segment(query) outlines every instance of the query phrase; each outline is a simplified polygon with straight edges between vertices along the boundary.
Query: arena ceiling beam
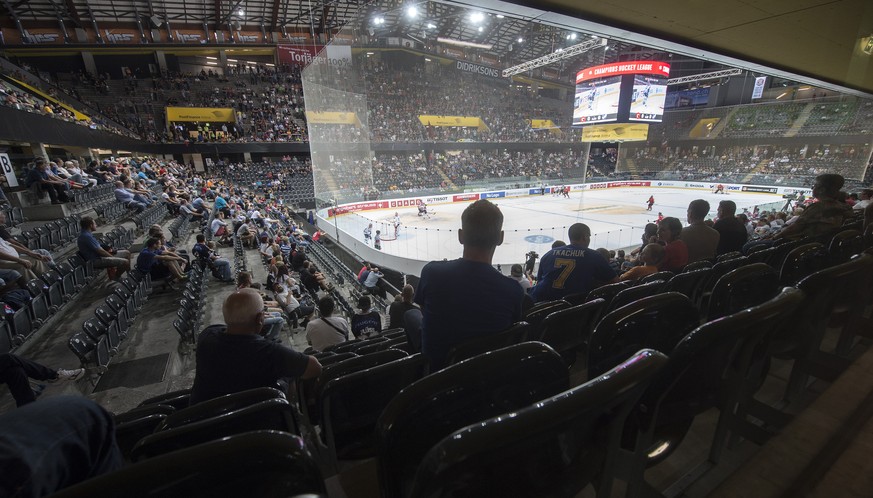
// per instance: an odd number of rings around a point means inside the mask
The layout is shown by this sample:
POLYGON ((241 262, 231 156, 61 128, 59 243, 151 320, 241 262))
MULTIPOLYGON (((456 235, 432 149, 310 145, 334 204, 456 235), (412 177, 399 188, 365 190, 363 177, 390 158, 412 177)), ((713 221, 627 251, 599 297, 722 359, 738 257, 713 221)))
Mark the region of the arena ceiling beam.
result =
POLYGON ((707 80, 718 79, 731 76, 740 75, 745 72, 741 69, 730 69, 701 74, 668 79, 667 84, 668 86, 694 82, 707 80))
POLYGON ((561 60, 576 56, 596 48, 607 46, 607 40, 602 38, 589 40, 546 55, 542 57, 513 66, 502 71, 502 77, 508 77, 528 71, 533 69, 552 64, 561 60))

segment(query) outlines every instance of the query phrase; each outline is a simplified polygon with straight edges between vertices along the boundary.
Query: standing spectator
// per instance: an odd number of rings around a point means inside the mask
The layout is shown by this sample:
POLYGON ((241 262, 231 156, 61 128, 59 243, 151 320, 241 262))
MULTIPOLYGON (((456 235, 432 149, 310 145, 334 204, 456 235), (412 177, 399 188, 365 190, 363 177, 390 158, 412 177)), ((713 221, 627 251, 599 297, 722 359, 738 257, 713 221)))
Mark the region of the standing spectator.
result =
POLYGON ((720 255, 736 251, 740 251, 748 239, 748 233, 743 221, 737 218, 736 213, 736 206, 735 202, 728 200, 719 202, 718 213, 718 218, 713 228, 720 234, 717 250, 717 255, 720 255))
POLYGON ((351 318, 351 331, 355 338, 362 339, 373 337, 381 333, 382 329, 380 313, 372 309, 372 301, 370 297, 366 295, 362 295, 358 302, 359 311, 351 318))
POLYGON ((550 250, 541 258, 537 278, 537 284, 532 291, 532 296, 536 302, 548 301, 560 299, 568 295, 582 293, 586 294, 599 285, 617 281, 617 275, 603 255, 588 247, 591 236, 590 228, 581 222, 569 226, 568 235, 570 241, 569 245, 550 250))
POLYGON ((364 282, 362 283, 368 292, 374 295, 380 295, 384 294, 384 290, 381 289, 378 284, 381 278, 385 275, 379 271, 379 268, 373 267, 367 274, 364 282))
POLYGON ((492 265, 494 251, 503 241, 503 216, 498 207, 486 200, 479 200, 467 207, 461 215, 461 228, 458 232, 459 242, 464 246, 462 258, 451 261, 432 261, 423 268, 415 302, 421 306, 423 314, 421 328, 422 352, 430 362, 432 371, 441 369, 445 364, 447 354, 452 347, 468 340, 493 334, 506 329, 521 318, 521 306, 524 293, 518 283, 496 271, 492 265))
POLYGON ((333 317, 332 314, 335 309, 335 300, 330 296, 324 296, 318 302, 318 306, 320 318, 310 321, 306 328, 306 336, 309 343, 315 351, 323 351, 326 347, 343 342, 348 341, 349 330, 349 326, 346 320, 341 317, 333 317))
POLYGON ((708 202, 702 199, 697 199, 690 203, 687 210, 687 220, 690 225, 682 229, 680 237, 687 247, 688 253, 688 263, 691 263, 702 260, 711 260, 715 258, 720 237, 719 232, 705 224, 705 219, 709 212, 710 206, 708 202))
POLYGON ((94 236, 92 231, 96 230, 96 223, 93 218, 87 216, 80 219, 80 234, 77 240, 78 251, 86 261, 92 261, 93 269, 110 268, 116 268, 114 280, 119 280, 124 272, 130 270, 130 252, 125 250, 118 250, 112 249, 114 252, 104 249, 94 236))

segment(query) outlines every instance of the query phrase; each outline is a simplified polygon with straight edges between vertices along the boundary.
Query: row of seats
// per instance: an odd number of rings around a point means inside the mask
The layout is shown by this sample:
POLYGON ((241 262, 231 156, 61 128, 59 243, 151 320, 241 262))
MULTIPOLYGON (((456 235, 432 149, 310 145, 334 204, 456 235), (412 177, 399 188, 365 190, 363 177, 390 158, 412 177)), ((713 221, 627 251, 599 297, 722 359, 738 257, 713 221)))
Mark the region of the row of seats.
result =
POLYGON ((166 208, 161 204, 157 204, 137 214, 132 217, 133 221, 139 229, 147 231, 150 226, 160 222, 167 216, 168 212, 166 208))
POLYGON ((135 271, 124 277, 102 304, 97 306, 94 317, 90 318, 83 323, 82 331, 75 334, 68 341, 69 348, 79 359, 83 367, 95 367, 98 374, 106 373, 112 357, 119 352, 120 345, 127 337, 135 318, 146 302, 151 291, 151 281, 149 276, 135 271))
POLYGON ((105 205, 108 201, 114 201, 114 192, 115 186, 111 183, 107 183, 84 189, 74 189, 67 192, 71 200, 75 203, 77 207, 84 209, 105 205))
POLYGON ((75 241, 78 236, 80 228, 79 222, 81 218, 77 215, 72 215, 67 217, 48 222, 42 225, 28 230, 22 231, 20 235, 14 235, 15 239, 30 250, 43 249, 49 251, 55 251, 63 249, 66 245, 75 241))
POLYGON ((196 333, 203 328, 204 304, 208 282, 208 269, 200 261, 192 263, 192 270, 189 274, 189 279, 182 293, 177 312, 177 317, 173 323, 174 327, 180 335, 180 344, 184 346, 185 350, 190 351, 196 343, 196 333))
POLYGON ((46 324, 48 320, 62 309, 89 283, 93 281, 94 275, 92 267, 78 256, 73 256, 65 262, 55 265, 53 269, 27 283, 26 289, 29 295, 29 301, 15 311, 9 304, 4 305, 4 314, 0 328, 0 352, 9 352, 22 344, 36 331, 46 324))

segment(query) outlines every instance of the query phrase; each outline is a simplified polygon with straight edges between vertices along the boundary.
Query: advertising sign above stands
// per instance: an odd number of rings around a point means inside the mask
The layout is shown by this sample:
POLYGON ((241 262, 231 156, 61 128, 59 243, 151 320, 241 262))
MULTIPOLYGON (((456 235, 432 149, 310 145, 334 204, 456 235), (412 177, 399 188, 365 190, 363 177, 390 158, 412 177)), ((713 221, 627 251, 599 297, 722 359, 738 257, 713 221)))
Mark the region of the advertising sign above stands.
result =
POLYGON ((465 73, 471 73, 485 77, 497 79, 501 78, 500 70, 484 65, 461 61, 457 61, 455 65, 456 69, 465 73))
POLYGON ((351 65, 352 61, 351 47, 347 45, 330 45, 323 51, 324 46, 320 45, 293 45, 279 44, 277 47, 277 56, 280 64, 293 64, 298 65, 321 64, 325 63, 335 66, 342 66, 351 65))
POLYGON ((235 122, 235 111, 231 108, 215 108, 183 107, 166 107, 166 114, 168 122, 235 122))

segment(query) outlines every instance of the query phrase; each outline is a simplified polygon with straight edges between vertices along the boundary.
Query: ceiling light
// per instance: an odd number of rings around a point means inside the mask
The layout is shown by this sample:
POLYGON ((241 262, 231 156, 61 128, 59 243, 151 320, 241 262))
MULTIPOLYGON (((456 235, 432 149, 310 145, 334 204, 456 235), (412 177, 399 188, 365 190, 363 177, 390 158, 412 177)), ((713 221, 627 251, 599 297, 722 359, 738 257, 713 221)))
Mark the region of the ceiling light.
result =
POLYGON ((478 29, 479 32, 482 32, 484 28, 481 26, 479 26, 478 29))
POLYGON ((428 58, 423 59, 427 62, 430 62, 433 61, 429 58, 428 58))
POLYGON ((373 21, 375 25, 381 25, 385 23, 385 19, 383 17, 379 16, 376 16, 373 21))
POLYGON ((418 9, 415 5, 408 7, 406 12, 408 17, 412 18, 416 18, 419 14, 418 9))
POLYGON ((570 40, 576 40, 577 38, 577 34, 575 33, 570 33, 567 38, 570 40))
POLYGON ((428 23, 427 25, 427 29, 435 29, 436 27, 436 25, 432 23, 428 23))
POLYGON ((238 62, 238 60, 236 59, 232 59, 228 58, 228 60, 227 58, 228 62, 238 62))
POLYGON ((238 15, 240 16, 244 16, 245 13, 243 9, 241 9, 238 11, 238 15))
POLYGON ((206 56, 206 59, 211 60, 217 60, 217 58, 215 57, 206 56))
POLYGON ((206 64, 211 65, 216 65, 219 63, 211 61, 207 61, 206 64))
POLYGON ((470 14, 470 21, 474 23, 478 23, 484 21, 484 14, 481 12, 475 12, 475 11, 470 14))
POLYGON ((520 36, 517 40, 518 43, 523 43, 524 41, 525 40, 521 37, 520 36))
POLYGON ((501 14, 497 14, 496 17, 498 19, 503 19, 505 16, 501 14))

